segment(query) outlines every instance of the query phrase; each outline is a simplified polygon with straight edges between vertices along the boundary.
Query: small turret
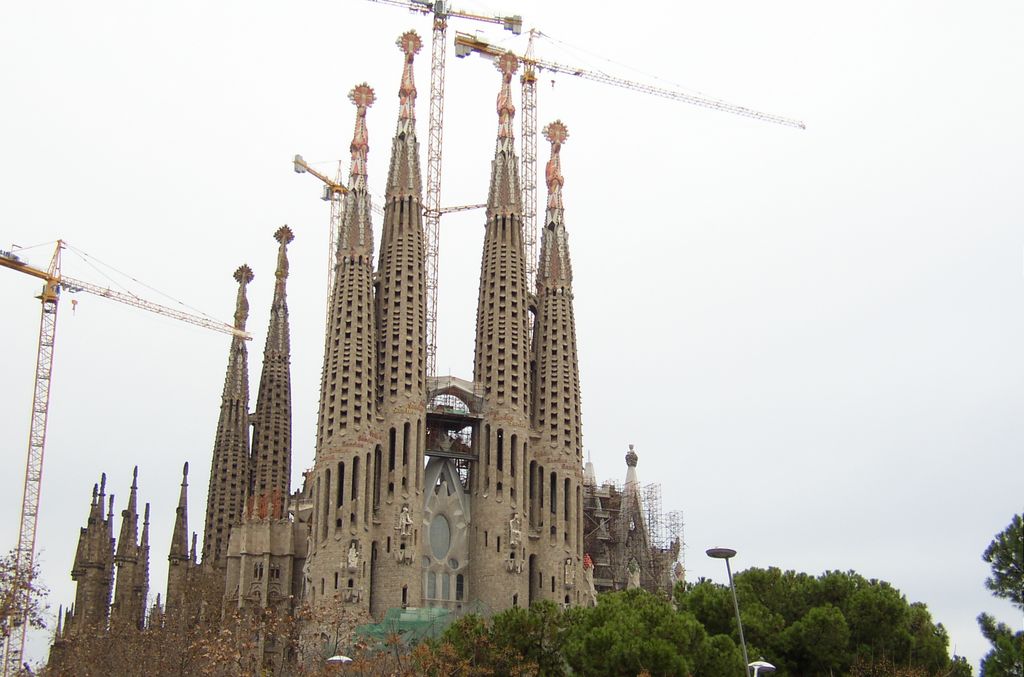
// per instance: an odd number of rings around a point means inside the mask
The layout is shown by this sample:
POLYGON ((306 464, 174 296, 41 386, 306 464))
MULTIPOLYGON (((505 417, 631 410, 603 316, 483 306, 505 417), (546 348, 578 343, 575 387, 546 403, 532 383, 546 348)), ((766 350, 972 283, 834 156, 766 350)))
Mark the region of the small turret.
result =
POLYGON ((187 499, 188 477, 189 465, 186 461, 183 466, 179 497, 169 554, 169 559, 184 561, 188 560, 188 532, 187 499))
POLYGON ((187 604, 188 588, 195 562, 190 558, 189 549, 187 502, 188 476, 189 466, 187 461, 183 466, 179 498, 168 558, 168 566, 166 608, 167 616, 176 620, 184 620, 187 604))
POLYGON ((145 605, 144 596, 140 598, 139 580, 143 563, 140 559, 141 549, 137 539, 138 531, 137 492, 138 466, 133 469, 133 477, 127 507, 121 512, 122 523, 117 542, 114 560, 116 568, 116 583, 111 611, 111 624, 123 627, 141 628, 144 619, 145 605))
POLYGON ((115 562, 119 564, 123 562, 136 559, 137 538, 138 534, 137 527, 137 488, 138 466, 134 466, 133 477, 127 507, 121 512, 122 522, 117 543, 115 562))

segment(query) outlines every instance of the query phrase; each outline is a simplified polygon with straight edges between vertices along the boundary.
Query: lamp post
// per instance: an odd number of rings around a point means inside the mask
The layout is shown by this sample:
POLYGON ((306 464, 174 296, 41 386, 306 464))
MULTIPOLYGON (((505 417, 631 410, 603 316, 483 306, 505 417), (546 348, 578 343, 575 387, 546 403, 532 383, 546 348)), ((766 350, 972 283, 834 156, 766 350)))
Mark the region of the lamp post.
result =
POLYGON ((729 559, 735 556, 737 553, 734 549, 717 547, 706 550, 706 554, 712 558, 725 560, 730 587, 732 594, 738 626, 745 669, 745 675, 749 677, 750 673, 749 662, 744 638, 737 597, 730 566, 729 559))
POLYGON ((748 668, 754 668, 753 677, 758 677, 762 673, 775 672, 775 666, 763 660, 759 660, 748 664, 748 668))

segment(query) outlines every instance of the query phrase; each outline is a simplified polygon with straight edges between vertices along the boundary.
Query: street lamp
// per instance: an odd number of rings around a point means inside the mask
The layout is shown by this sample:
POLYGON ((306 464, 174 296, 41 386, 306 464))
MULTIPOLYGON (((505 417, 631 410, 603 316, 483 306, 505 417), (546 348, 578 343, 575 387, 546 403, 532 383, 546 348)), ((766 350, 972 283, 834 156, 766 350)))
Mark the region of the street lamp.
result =
MULTIPOLYGON (((725 560, 737 620, 746 676, 750 677, 750 667, 742 626, 736 593, 730 566, 729 559, 735 556, 737 553, 734 549, 717 547, 706 550, 706 554, 712 558, 725 560)), ((755 676, 758 670, 755 667, 755 676)))
POLYGON ((760 674, 765 673, 773 672, 777 669, 775 666, 763 660, 758 660, 748 664, 748 668, 754 668, 753 677, 759 677, 760 674))

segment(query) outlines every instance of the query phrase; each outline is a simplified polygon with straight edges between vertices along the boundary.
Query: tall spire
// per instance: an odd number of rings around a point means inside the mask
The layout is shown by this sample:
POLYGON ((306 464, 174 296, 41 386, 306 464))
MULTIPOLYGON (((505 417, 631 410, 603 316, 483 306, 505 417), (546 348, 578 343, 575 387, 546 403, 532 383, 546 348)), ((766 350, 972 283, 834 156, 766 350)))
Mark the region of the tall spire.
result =
MULTIPOLYGON (((496 544, 503 543, 496 534, 510 534, 510 519, 518 519, 518 510, 525 508, 528 494, 527 472, 534 473, 528 487, 539 497, 535 481, 540 471, 527 463, 528 448, 532 450, 529 422, 530 377, 529 308, 518 162, 514 150, 511 78, 519 66, 516 57, 508 52, 499 57, 496 64, 502 77, 497 101, 498 133, 492 162, 479 283, 474 360, 474 383, 483 390, 485 416, 481 427, 480 460, 473 472, 473 525, 469 559, 473 563, 468 582, 470 593, 492 608, 503 608, 509 598, 527 600, 535 572, 532 560, 528 560, 525 539, 508 538, 501 558, 493 557, 496 544), (531 562, 528 573, 522 576, 522 561, 531 562)), ((558 570, 554 565, 548 569, 537 569, 545 574, 558 570)))
POLYGON ((349 98, 356 108, 355 127, 351 144, 350 191, 346 194, 336 260, 336 271, 325 341, 317 437, 317 458, 331 447, 341 444, 345 435, 366 432, 375 422, 376 403, 375 396, 375 329, 373 317, 373 241, 369 195, 367 190, 366 165, 369 148, 365 114, 374 101, 374 92, 365 82, 351 89, 349 98))
MULTIPOLYGON (((203 543, 203 560, 218 566, 224 564, 230 527, 241 520, 249 475, 249 403, 247 351, 244 339, 234 335, 232 340, 212 458, 203 543)), ((249 310, 245 287, 253 280, 252 270, 243 264, 233 274, 239 285, 235 313, 235 328, 244 330, 249 310)))
POLYGON ((521 216, 522 212, 517 159, 514 151, 512 122, 515 111, 511 95, 511 78, 518 68, 518 60, 509 51, 498 58, 496 65, 502 76, 500 92, 497 98, 498 133, 491 173, 477 315, 474 379, 485 387, 485 396, 492 405, 503 405, 513 414, 525 419, 529 410, 529 360, 526 267, 521 216))
POLYGON ((290 343, 286 285, 289 269, 286 246, 294 239, 293 231, 285 225, 273 234, 279 244, 274 293, 264 355, 255 413, 253 419, 252 453, 253 482, 250 495, 278 494, 286 499, 290 492, 291 456, 291 399, 290 376, 290 343))
POLYGON ((560 151, 568 136, 568 130, 562 121, 555 121, 544 128, 543 133, 551 145, 551 155, 545 169, 548 197, 537 279, 537 317, 535 333, 533 418, 536 429, 542 431, 541 448, 546 447, 561 454, 570 454, 575 465, 582 465, 582 447, 578 359, 573 305, 572 274, 567 234, 565 228, 562 194, 564 179, 561 172, 560 151))
MULTIPOLYGON (((426 415, 426 321, 427 313, 422 181, 415 118, 416 89, 413 74, 414 58, 423 46, 420 38, 413 30, 401 34, 396 43, 404 58, 399 91, 399 112, 392 144, 377 272, 378 282, 375 311, 377 331, 377 395, 383 441, 366 467, 371 478, 365 498, 372 506, 374 519, 385 525, 396 525, 403 518, 420 524, 422 500, 413 498, 421 488, 423 461, 422 431, 426 415)), ((403 563, 411 561, 412 541, 406 543, 407 532, 394 545, 394 552, 407 554, 371 560, 372 576, 392 583, 370 597, 370 613, 377 617, 389 607, 404 605, 418 606, 421 599, 419 577, 403 563), (409 593, 400 594, 404 583, 409 593)))
POLYGON ((415 127, 415 108, 416 90, 413 78, 413 62, 422 45, 420 37, 413 30, 400 35, 396 43, 404 55, 403 70, 399 94, 400 104, 396 132, 393 138, 389 177, 385 197, 385 212, 378 266, 380 285, 377 300, 380 395, 385 411, 393 407, 398 399, 407 399, 422 406, 425 395, 426 361, 425 325, 426 314, 425 258, 422 217, 422 187, 419 160, 419 148, 415 127))

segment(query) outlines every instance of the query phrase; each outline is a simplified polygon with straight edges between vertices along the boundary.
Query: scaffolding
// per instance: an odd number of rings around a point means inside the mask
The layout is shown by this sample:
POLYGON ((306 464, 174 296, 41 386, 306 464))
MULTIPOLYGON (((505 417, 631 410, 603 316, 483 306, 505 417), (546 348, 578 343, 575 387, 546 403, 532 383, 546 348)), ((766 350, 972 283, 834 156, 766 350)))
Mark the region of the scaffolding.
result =
POLYGON ((626 485, 613 481, 606 481, 600 485, 588 488, 584 506, 585 518, 585 541, 595 567, 595 583, 599 590, 617 590, 627 588, 631 578, 630 565, 634 559, 639 568, 641 588, 670 592, 672 585, 682 577, 682 561, 683 517, 681 511, 663 511, 661 484, 626 485))

